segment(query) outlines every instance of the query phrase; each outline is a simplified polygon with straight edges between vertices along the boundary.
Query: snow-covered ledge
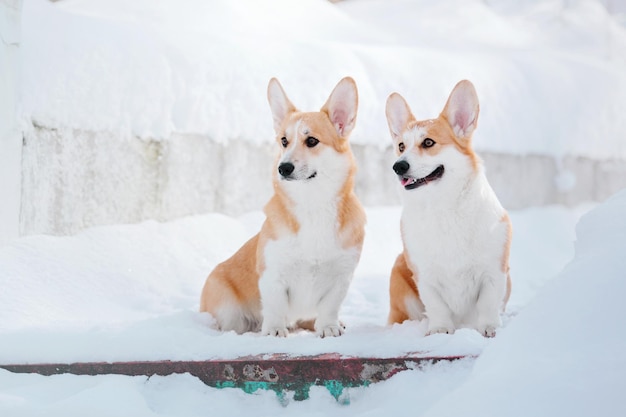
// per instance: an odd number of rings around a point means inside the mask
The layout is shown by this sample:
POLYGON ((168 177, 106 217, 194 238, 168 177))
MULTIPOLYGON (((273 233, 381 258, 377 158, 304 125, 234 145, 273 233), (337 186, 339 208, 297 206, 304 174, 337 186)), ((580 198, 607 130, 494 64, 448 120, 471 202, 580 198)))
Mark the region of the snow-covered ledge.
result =
MULTIPOLYGON (((390 168, 393 161, 383 103, 393 90, 404 94, 417 118, 436 117, 456 81, 470 78, 479 92, 481 107, 479 127, 474 144, 485 161, 487 175, 505 207, 511 209, 558 203, 572 205, 588 201, 601 201, 626 185, 626 117, 626 31, 599 1, 571 2, 567 7, 545 7, 545 2, 486 2, 479 0, 455 3, 455 13, 429 2, 395 2, 391 8, 386 0, 348 1, 333 5, 324 0, 298 2, 239 0, 114 0, 65 1, 31 0, 23 4, 21 24, 19 114, 22 138, 20 234, 72 234, 90 226, 140 222, 148 219, 167 220, 214 211, 234 215, 261 208, 270 196, 272 164, 275 151, 266 91, 268 79, 278 77, 299 109, 318 109, 341 76, 352 75, 359 87, 359 117, 351 139, 359 167, 356 190, 365 205, 399 204, 399 186, 390 168), (302 20, 318 22, 324 30, 302 30, 302 20), (276 25, 278 7, 282 24, 276 25)), ((10 150, 11 163, 19 163, 18 150, 10 150)))
MULTIPOLYGON (((108 224, 133 223, 151 219, 166 221, 185 216, 213 212, 235 215, 260 210, 271 195, 271 176, 276 147, 273 142, 258 143, 242 140, 220 143, 205 135, 175 134, 165 140, 143 139, 118 133, 35 126, 24 133, 21 226, 21 234, 73 234, 87 227, 108 224)), ((507 210, 552 204, 574 205, 590 201, 600 202, 626 186, 626 161, 567 156, 508 154, 482 151, 480 155, 484 160, 489 180, 507 210)), ((355 187, 360 200, 367 206, 400 204, 400 188, 391 169, 395 157, 390 147, 354 143, 352 147, 359 167, 355 187)))
POLYGON ((0 246, 18 236, 19 232, 20 197, 22 136, 18 124, 16 114, 19 58, 18 54, 20 39, 20 16, 22 0, 0 0, 0 246))

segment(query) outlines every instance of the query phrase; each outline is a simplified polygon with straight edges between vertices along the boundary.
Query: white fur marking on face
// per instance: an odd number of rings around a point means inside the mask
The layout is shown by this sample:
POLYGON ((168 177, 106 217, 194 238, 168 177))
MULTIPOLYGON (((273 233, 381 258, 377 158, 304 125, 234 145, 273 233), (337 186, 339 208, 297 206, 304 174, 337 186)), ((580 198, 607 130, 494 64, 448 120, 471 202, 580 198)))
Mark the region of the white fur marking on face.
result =
MULTIPOLYGON (((283 150, 283 155, 280 162, 292 162, 292 156, 296 149, 297 145, 298 137, 298 133, 300 130, 300 126, 303 124, 301 119, 298 119, 293 126, 293 128, 289 127, 287 130, 287 135, 293 138, 289 141, 291 146, 288 146, 288 148, 283 150)), ((306 125, 304 125, 304 129, 307 129, 306 125)))
POLYGON ((297 128, 301 133, 301 137, 305 138, 309 135, 310 131, 310 129, 305 123, 300 120, 297 128))
POLYGON ((405 131, 402 135, 399 141, 400 142, 404 143, 406 151, 401 155, 406 155, 412 148, 420 143, 425 138, 426 134, 426 130, 420 127, 417 126, 405 131))
POLYGON ((299 119, 295 122, 293 129, 293 137, 292 141, 297 141, 298 135, 299 130, 300 132, 300 127, 302 123, 302 121, 303 120, 299 119))

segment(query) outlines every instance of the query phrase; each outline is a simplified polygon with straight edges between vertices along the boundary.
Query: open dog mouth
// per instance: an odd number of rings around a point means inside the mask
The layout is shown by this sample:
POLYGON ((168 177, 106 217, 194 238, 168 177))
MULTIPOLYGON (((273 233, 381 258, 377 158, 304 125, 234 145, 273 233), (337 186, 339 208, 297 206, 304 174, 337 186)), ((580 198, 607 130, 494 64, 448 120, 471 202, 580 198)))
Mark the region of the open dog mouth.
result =
MULTIPOLYGON (((292 181, 303 180, 290 175, 288 176, 282 176, 281 179, 284 180, 288 181, 292 181)), ((312 179, 316 177, 317 176, 317 172, 313 172, 310 176, 304 179, 304 181, 307 181, 312 179)))
POLYGON ((422 178, 416 178, 404 176, 400 176, 400 181, 403 187, 408 190, 414 189, 427 184, 430 182, 440 179, 444 173, 444 166, 440 165, 432 172, 428 175, 422 178))

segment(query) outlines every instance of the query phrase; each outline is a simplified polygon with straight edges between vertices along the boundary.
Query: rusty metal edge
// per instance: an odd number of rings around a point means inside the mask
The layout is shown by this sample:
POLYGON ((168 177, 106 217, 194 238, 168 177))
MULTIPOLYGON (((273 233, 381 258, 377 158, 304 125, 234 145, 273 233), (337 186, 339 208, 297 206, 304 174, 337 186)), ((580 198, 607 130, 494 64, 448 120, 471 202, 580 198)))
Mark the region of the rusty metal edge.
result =
POLYGON ((335 353, 312 356, 291 356, 287 354, 278 354, 250 356, 233 359, 218 359, 194 361, 172 361, 168 360, 146 361, 96 362, 18 364, 0 364, 0 368, 15 373, 32 373, 47 376, 65 374, 97 376, 102 375, 144 376, 149 378, 155 375, 163 376, 188 373, 198 378, 206 385, 220 389, 225 388, 238 388, 248 393, 264 390, 274 391, 282 405, 288 404, 287 393, 291 392, 294 400, 301 401, 309 398, 309 391, 312 386, 323 386, 340 404, 349 404, 349 393, 346 397, 346 388, 360 387, 388 379, 399 372, 409 370, 422 369, 426 366, 444 361, 453 361, 476 356, 427 356, 417 353, 393 358, 345 357, 335 353))
POLYGON ((0 364, 0 368, 15 373, 33 373, 48 376, 62 374, 87 375, 106 375, 149 376, 158 375, 163 376, 188 373, 201 379, 205 384, 213 386, 228 381, 235 383, 259 381, 273 383, 294 383, 332 380, 352 384, 361 384, 385 380, 403 370, 414 369, 427 364, 443 361, 455 361, 469 356, 432 356, 412 355, 392 358, 344 357, 337 354, 330 354, 311 356, 291 356, 280 354, 242 357, 234 359, 226 359, 191 361, 172 361, 168 360, 146 361, 51 363, 23 364, 0 364))

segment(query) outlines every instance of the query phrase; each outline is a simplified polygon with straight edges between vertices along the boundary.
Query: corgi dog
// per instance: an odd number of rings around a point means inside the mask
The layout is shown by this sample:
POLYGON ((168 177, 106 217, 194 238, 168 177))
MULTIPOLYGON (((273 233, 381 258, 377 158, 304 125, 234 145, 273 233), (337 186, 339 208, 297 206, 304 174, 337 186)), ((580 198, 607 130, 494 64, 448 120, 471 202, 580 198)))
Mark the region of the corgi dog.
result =
POLYGON ((221 330, 233 330, 238 333, 261 330, 262 334, 285 337, 294 326, 313 329, 321 337, 340 336, 345 329, 338 319, 339 309, 346 295, 360 256, 364 235, 365 213, 353 190, 356 167, 348 138, 355 125, 358 101, 356 84, 352 78, 346 77, 337 84, 319 112, 301 112, 291 103, 277 79, 270 80, 267 92, 279 153, 273 174, 273 195, 264 208, 266 218, 260 230, 230 258, 217 266, 208 277, 202 291, 200 311, 211 313, 221 330))
POLYGON ((397 93, 390 94, 386 103, 386 115, 393 143, 398 157, 393 167, 402 187, 403 207, 401 218, 401 229, 403 248, 392 269, 390 280, 390 306, 389 323, 400 323, 408 319, 415 320, 428 319, 427 335, 438 333, 452 333, 460 327, 472 327, 485 337, 493 337, 501 324, 500 313, 504 311, 511 289, 509 269, 509 256, 512 233, 511 221, 488 182, 480 159, 474 152, 471 145, 472 135, 476 128, 479 111, 478 97, 471 81, 463 80, 454 87, 441 114, 435 119, 417 121, 403 97, 397 93))

